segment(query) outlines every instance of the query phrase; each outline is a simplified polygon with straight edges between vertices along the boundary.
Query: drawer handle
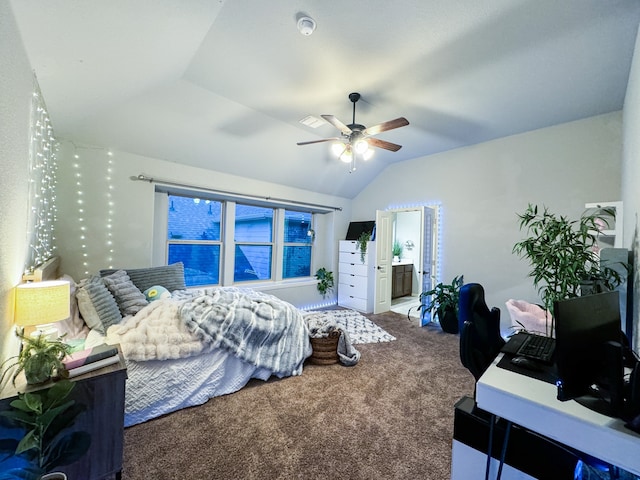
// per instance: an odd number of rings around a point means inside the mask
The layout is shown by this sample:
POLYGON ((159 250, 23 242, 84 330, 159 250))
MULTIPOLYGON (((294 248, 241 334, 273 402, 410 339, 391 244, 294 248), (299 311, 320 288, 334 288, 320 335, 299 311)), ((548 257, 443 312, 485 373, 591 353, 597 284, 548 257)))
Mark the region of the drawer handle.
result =
POLYGON ((356 286, 353 285, 348 285, 353 288, 354 287, 356 286))

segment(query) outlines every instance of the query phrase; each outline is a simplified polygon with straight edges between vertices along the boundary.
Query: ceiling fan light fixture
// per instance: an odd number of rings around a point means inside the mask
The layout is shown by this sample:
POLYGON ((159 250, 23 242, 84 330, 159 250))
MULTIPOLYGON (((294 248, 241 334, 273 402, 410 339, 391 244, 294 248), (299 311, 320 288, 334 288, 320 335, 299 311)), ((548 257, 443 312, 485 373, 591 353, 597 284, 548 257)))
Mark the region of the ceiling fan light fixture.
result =
POLYGON ((339 157, 340 160, 345 163, 352 163, 354 157, 353 156, 353 152, 351 146, 352 145, 346 145, 346 147, 343 151, 339 157))
POLYGON ((366 161, 372 158, 374 154, 374 150, 370 148, 369 148, 364 152, 363 151, 362 156, 365 161, 366 161))
POLYGON ((331 150, 333 154, 337 157, 340 157, 345 151, 347 146, 348 145, 343 142, 336 142, 331 145, 331 150))
POLYGON ((369 146, 366 140, 362 139, 360 139, 355 142, 354 147, 355 152, 359 154, 363 154, 369 150, 369 146))
POLYGON ((301 16, 297 23, 297 27, 299 31, 302 35, 307 36, 311 35, 314 31, 316 27, 316 21, 310 17, 306 16, 301 16))

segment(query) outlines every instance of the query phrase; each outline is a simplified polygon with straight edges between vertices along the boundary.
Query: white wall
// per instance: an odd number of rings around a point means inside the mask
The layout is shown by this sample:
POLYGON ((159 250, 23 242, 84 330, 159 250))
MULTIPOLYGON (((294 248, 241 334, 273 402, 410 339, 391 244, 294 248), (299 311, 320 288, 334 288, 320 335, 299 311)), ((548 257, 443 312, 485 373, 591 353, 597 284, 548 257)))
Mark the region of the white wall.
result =
POLYGON ((528 273, 528 264, 511 253, 513 245, 523 237, 519 230, 516 213, 524 211, 528 203, 545 205, 555 212, 578 218, 586 202, 619 200, 621 196, 622 112, 614 112, 443 153, 395 164, 389 167, 353 200, 353 217, 373 217, 375 210, 402 205, 440 203, 442 208, 441 280, 448 281, 462 273, 466 283, 477 282, 484 285, 489 305, 501 307, 503 324, 509 319, 504 303, 511 298, 540 302, 528 273))
POLYGON ((633 344, 637 351, 640 346, 640 336, 638 332, 640 313, 640 263, 638 258, 640 254, 640 245, 638 219, 638 213, 640 209, 640 193, 639 189, 640 181, 640 33, 636 40, 635 51, 630 73, 624 105, 623 130, 622 195, 624 213, 624 247, 632 250, 634 257, 633 315, 635 322, 635 332, 633 344))
POLYGON ((31 67, 19 34, 12 10, 7 0, 0 0, 0 164, 3 170, 0 179, 0 269, 0 360, 17 353, 18 343, 12 333, 13 311, 13 287, 19 283, 27 254, 27 233, 29 153, 29 123, 33 82, 31 67))
MULTIPOLYGON (((63 271, 78 280, 105 268, 133 268, 153 265, 154 184, 130 179, 142 173, 151 177, 212 189, 340 207, 344 210, 322 216, 316 228, 316 250, 318 254, 316 269, 322 266, 337 272, 337 241, 344 236, 351 215, 349 199, 318 194, 274 184, 192 167, 115 150, 110 156, 105 148, 90 146, 80 146, 64 141, 59 156, 59 209, 57 235, 63 271)), ((271 292, 298 306, 315 305, 324 301, 313 284, 295 289, 279 287, 271 292)))

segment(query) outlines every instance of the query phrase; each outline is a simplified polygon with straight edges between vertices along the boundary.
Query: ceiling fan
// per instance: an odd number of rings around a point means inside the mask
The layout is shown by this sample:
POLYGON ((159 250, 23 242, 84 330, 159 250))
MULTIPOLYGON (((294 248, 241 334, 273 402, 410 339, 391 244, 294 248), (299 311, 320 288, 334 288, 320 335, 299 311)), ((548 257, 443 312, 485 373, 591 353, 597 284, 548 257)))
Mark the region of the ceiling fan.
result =
POLYGON ((304 142, 298 142, 297 145, 305 145, 326 142, 335 142, 332 149, 339 158, 346 163, 352 163, 351 171, 355 170, 355 157, 354 153, 362 155, 365 160, 371 157, 373 152, 370 148, 371 146, 395 152, 401 148, 401 145, 371 137, 382 132, 409 125, 408 119, 400 117, 368 128, 355 122, 355 114, 356 104, 361 97, 359 93, 349 93, 349 99, 353 104, 353 118, 351 124, 346 125, 342 122, 332 115, 322 115, 320 116, 340 130, 342 136, 304 142))

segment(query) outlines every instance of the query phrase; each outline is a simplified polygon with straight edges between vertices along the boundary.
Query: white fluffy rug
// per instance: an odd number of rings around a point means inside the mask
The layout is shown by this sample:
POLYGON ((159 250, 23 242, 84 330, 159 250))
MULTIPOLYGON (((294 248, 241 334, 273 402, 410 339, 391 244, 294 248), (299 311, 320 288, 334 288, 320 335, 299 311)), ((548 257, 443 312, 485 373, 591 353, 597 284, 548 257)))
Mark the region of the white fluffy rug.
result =
POLYGON ((338 324, 342 328, 347 331, 352 344, 379 343, 392 341, 397 339, 388 333, 383 329, 358 312, 353 310, 331 310, 324 312, 330 315, 338 324))

